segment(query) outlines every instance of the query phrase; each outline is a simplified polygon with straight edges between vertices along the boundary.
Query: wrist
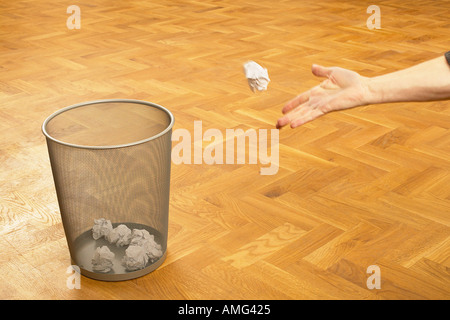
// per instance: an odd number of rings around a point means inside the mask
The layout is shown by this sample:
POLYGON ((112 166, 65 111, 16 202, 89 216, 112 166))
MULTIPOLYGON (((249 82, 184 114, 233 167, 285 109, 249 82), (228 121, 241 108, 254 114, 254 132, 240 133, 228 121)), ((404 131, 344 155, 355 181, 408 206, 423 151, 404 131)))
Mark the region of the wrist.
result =
POLYGON ((377 97, 377 92, 374 85, 373 80, 373 78, 366 77, 362 77, 361 81, 362 85, 363 94, 362 97, 363 97, 361 103, 362 105, 366 105, 375 104, 377 100, 376 95, 377 97))
POLYGON ((365 87, 365 103, 368 104, 377 104, 385 102, 386 91, 383 87, 381 82, 378 77, 368 78, 368 77, 364 79, 365 87))

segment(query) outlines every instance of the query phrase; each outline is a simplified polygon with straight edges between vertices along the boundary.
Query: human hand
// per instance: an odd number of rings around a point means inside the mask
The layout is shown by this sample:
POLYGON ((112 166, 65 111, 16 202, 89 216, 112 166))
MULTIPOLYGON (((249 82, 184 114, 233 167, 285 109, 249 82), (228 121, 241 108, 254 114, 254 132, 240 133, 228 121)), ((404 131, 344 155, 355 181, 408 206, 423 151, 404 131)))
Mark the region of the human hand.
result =
POLYGON ((332 111, 350 108, 366 104, 369 91, 368 86, 368 78, 361 76, 356 72, 338 67, 325 67, 313 64, 312 67, 312 73, 318 77, 328 77, 321 84, 307 91, 302 93, 287 103, 282 110, 284 116, 278 119, 276 127, 281 128, 289 124, 293 128, 297 127, 315 119, 320 116, 332 111))

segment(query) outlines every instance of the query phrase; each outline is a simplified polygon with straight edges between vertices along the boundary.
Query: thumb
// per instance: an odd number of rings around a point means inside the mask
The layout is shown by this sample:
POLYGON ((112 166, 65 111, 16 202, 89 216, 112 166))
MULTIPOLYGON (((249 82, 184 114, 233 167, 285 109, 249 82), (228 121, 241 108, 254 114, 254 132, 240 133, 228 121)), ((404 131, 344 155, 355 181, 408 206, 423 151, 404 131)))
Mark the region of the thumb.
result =
POLYGON ((313 64, 312 67, 312 72, 315 76, 322 77, 328 77, 331 75, 332 69, 332 68, 323 67, 323 66, 315 64, 313 64))

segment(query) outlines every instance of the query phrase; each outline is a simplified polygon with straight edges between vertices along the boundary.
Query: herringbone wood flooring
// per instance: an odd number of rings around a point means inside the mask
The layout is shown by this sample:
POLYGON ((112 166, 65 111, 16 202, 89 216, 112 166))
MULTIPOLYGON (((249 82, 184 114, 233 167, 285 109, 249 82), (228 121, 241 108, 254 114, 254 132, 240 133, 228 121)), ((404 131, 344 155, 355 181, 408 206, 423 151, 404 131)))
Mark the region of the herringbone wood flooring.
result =
POLYGON ((168 257, 156 272, 127 282, 107 283, 82 277, 81 290, 69 290, 66 286, 70 261, 56 197, 45 142, 39 128, 46 117, 62 107, 83 101, 111 98, 141 99, 164 105, 175 114, 177 128, 193 129, 193 120, 203 120, 203 128, 273 129, 285 101, 319 83, 310 73, 311 63, 349 68, 369 77, 392 71, 438 56, 450 49, 450 1, 376 1, 381 10, 381 30, 367 30, 367 3, 362 1, 163 1, 111 1, 99 0, 75 2, 81 9, 81 30, 66 29, 66 9, 71 3, 59 0, 41 1, 2 1, 0 13, 0 299, 322 299, 450 299, 450 101, 369 106, 330 114, 294 130, 280 130, 279 172, 271 176, 259 175, 259 165, 172 165, 168 257), (268 68, 271 81, 268 92, 252 94, 242 73, 242 64, 251 58, 268 68), (378 265, 381 271, 381 289, 367 289, 367 266, 378 265))

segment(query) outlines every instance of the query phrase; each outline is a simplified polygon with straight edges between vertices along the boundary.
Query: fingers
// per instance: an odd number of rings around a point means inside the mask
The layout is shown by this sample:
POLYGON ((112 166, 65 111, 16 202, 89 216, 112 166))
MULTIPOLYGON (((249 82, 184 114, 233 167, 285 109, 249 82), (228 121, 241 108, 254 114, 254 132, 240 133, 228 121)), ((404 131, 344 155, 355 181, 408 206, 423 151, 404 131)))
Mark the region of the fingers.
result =
POLYGON ((323 66, 315 64, 313 64, 312 67, 312 72, 315 76, 322 77, 328 77, 331 75, 332 69, 332 68, 323 67, 323 66))
POLYGON ((290 126, 291 128, 295 128, 300 126, 317 118, 324 114, 317 109, 310 109, 310 110, 301 116, 294 119, 290 122, 290 126))
MULTIPOLYGON (((311 90, 308 90, 291 100, 286 104, 282 110, 282 113, 285 114, 308 100, 310 96, 311 90)), ((332 70, 332 68, 327 68, 316 64, 312 64, 312 70, 313 74, 320 77, 330 77, 332 70)), ((324 88, 330 88, 335 87, 331 81, 327 79, 320 86, 324 88)))
POLYGON ((301 112, 302 108, 303 107, 299 106, 293 110, 277 120, 276 127, 277 128, 279 129, 291 123, 294 119, 298 117, 301 112))
POLYGON ((289 124, 292 129, 299 126, 316 118, 322 114, 322 112, 313 106, 309 105, 308 102, 299 106, 287 114, 280 118, 278 120, 275 127, 279 129, 289 124))
POLYGON ((277 120, 276 127, 279 129, 289 124, 293 128, 297 127, 315 119, 323 114, 319 109, 314 108, 308 104, 312 91, 320 89, 336 89, 337 87, 335 83, 330 78, 334 67, 329 68, 314 64, 312 66, 312 72, 315 76, 328 78, 319 85, 303 93, 286 103, 282 110, 283 116, 277 120))
POLYGON ((286 103, 282 110, 282 113, 285 114, 291 111, 291 110, 308 101, 310 95, 310 91, 305 91, 307 92, 302 93, 293 99, 286 103))
POLYGON ((280 129, 290 123, 290 120, 288 116, 284 116, 284 117, 278 119, 276 124, 276 128, 279 129, 280 129))

